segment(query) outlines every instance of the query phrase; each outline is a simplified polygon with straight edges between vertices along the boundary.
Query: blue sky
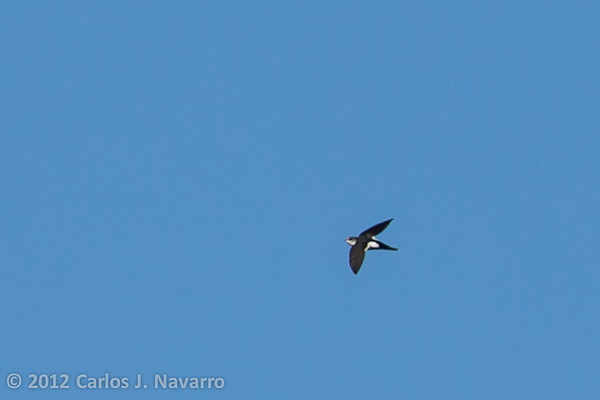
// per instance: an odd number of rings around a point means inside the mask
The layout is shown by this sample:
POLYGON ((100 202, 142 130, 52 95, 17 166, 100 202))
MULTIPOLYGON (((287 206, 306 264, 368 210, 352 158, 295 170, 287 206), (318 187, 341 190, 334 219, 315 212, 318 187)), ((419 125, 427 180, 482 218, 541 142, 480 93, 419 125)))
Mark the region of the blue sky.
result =
POLYGON ((391 2, 109 2, 98 4, 75 2, 13 2, 0 5, 0 344, 0 398, 119 399, 149 398, 282 399, 331 398, 450 399, 591 399, 600 397, 600 300, 599 241, 600 5, 596 2, 391 2), (395 220, 379 238, 399 252, 369 252, 358 276, 350 271, 346 238, 390 217, 395 220), (176 377, 223 377, 224 389, 154 389, 154 374, 176 377), (75 381, 78 376, 129 378, 128 389, 78 389, 75 381), (29 374, 69 374, 69 389, 28 389, 29 374), (18 372, 24 381, 20 389, 8 389, 7 377, 18 372), (137 374, 142 374, 148 389, 133 389, 137 374))

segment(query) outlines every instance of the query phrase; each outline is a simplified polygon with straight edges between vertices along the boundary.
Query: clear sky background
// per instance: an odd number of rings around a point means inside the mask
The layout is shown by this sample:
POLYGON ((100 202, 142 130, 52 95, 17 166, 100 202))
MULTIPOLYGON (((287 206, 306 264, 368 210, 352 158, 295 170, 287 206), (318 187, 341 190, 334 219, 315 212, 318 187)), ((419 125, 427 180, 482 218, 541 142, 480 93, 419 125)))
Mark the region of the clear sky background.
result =
POLYGON ((201 398, 228 399, 596 399, 600 397, 600 209, 600 4, 596 1, 455 2, 383 1, 277 1, 85 2, 17 1, 0 5, 0 398, 74 399, 201 398), (378 237, 399 252, 370 251, 358 276, 350 271, 346 238, 390 217, 395 221, 378 237), (223 390, 153 389, 153 375, 158 373, 176 377, 224 377, 223 390), (70 390, 27 389, 29 373, 70 374, 70 390), (129 377, 129 389, 77 389, 75 379, 81 372, 91 377, 129 377), (7 387, 7 375, 20 372, 24 386, 13 391, 7 387), (140 372, 151 388, 137 391, 131 387, 140 372))

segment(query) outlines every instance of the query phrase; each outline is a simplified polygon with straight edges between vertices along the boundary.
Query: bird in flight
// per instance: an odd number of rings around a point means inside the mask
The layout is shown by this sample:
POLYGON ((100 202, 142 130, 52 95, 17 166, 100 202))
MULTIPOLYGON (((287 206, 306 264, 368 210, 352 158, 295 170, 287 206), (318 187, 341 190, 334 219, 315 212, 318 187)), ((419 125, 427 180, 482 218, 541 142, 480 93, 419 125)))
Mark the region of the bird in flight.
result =
POLYGON ((387 245, 376 239, 375 235, 377 235, 384 231, 393 219, 390 219, 375 225, 360 233, 358 237, 351 236, 345 240, 351 247, 349 255, 349 262, 352 270, 356 275, 360 269, 364 259, 366 251, 371 249, 376 250, 382 249, 383 250, 390 250, 397 251, 398 249, 387 245))

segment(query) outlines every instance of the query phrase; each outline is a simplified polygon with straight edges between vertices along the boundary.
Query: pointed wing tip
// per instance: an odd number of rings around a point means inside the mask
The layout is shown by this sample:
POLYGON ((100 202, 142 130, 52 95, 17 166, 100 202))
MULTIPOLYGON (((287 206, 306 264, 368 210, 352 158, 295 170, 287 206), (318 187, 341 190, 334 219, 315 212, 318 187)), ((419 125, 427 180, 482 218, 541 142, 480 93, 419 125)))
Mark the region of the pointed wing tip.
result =
POLYGON ((350 263, 350 266, 352 271, 356 276, 361 268, 362 264, 361 262, 359 265, 358 265, 350 263))
POLYGON ((362 266, 362 259, 361 262, 357 263, 355 259, 350 262, 350 266, 352 271, 355 275, 357 275, 362 266))
POLYGON ((359 236, 364 236, 362 235, 371 236, 375 236, 379 234, 384 231, 391 222, 394 219, 392 218, 374 225, 362 232, 359 236))

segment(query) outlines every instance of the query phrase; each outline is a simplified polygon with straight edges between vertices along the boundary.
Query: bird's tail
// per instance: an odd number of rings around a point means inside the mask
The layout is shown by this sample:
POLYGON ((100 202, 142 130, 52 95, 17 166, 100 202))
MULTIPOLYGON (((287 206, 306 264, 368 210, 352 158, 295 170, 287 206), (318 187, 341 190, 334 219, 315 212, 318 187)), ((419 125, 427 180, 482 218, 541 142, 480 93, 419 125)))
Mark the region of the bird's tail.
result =
POLYGON ((397 251, 398 249, 387 245, 377 240, 376 241, 379 245, 379 247, 377 248, 371 248, 371 250, 388 250, 397 251))

